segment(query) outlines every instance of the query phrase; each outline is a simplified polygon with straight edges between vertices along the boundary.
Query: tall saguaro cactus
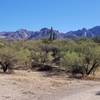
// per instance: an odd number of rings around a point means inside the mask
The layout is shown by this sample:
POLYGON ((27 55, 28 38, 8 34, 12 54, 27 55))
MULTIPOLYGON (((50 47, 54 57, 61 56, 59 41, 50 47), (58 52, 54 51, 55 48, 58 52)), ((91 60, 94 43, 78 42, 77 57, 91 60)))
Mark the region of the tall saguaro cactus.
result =
POLYGON ((49 40, 52 41, 56 39, 56 35, 52 27, 51 28, 49 33, 50 35, 49 40))

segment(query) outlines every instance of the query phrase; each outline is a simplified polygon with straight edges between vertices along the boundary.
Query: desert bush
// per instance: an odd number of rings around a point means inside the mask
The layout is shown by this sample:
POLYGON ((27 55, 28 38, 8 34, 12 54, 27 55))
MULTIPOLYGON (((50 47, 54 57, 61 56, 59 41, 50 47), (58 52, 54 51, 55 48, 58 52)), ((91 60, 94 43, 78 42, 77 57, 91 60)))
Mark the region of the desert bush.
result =
POLYGON ((70 42, 67 44, 69 46, 64 46, 66 47, 61 50, 62 58, 62 62, 61 60, 62 66, 63 66, 69 71, 70 69, 70 73, 71 71, 73 75, 73 72, 81 73, 83 77, 83 73, 85 77, 86 76, 87 76, 91 74, 91 73, 95 73, 96 69, 100 66, 100 46, 93 41, 91 40, 83 40, 85 39, 78 41, 74 42, 76 43, 70 42))
POLYGON ((59 49, 54 46, 51 46, 49 43, 48 45, 47 44, 41 45, 37 48, 33 49, 32 54, 32 58, 31 56, 32 60, 32 64, 33 68, 36 67, 36 64, 42 65, 38 67, 42 67, 39 69, 43 68, 41 69, 52 69, 53 66, 58 65, 59 65, 60 58, 59 53, 59 49))
POLYGON ((100 66, 100 44, 91 39, 70 40, 55 40, 51 41, 47 39, 43 40, 36 40, 16 41, 8 41, 0 40, 0 60, 2 63, 5 62, 14 63, 14 65, 23 65, 23 67, 27 66, 28 67, 32 66, 33 69, 35 66, 40 67, 41 65, 43 69, 43 66, 49 66, 51 67, 58 66, 58 67, 66 69, 66 71, 70 71, 72 73, 76 72, 79 73, 87 75, 87 76, 92 73, 95 73, 96 69, 100 66), (16 61, 16 62, 14 61, 15 59, 16 61))

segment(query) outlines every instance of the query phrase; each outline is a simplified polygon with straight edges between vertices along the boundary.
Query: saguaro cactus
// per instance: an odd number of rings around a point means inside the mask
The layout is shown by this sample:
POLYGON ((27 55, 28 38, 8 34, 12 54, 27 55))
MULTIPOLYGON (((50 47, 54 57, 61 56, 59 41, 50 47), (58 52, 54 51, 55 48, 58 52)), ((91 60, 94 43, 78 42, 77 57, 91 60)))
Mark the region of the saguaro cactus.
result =
POLYGON ((52 26, 49 33, 50 35, 49 40, 52 41, 56 39, 56 34, 53 29, 52 26))

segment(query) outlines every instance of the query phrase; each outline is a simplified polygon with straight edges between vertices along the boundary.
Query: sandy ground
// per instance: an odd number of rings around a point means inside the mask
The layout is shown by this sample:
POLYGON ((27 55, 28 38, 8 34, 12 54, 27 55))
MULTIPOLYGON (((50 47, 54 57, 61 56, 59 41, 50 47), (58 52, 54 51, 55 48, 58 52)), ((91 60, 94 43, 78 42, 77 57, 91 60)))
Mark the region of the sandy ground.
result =
POLYGON ((57 76, 47 77, 44 73, 36 72, 20 71, 16 71, 12 74, 0 74, 0 100, 100 100, 100 92, 99 94, 100 88, 100 82, 98 81, 88 81, 76 80, 68 79, 67 77, 63 76, 57 76))

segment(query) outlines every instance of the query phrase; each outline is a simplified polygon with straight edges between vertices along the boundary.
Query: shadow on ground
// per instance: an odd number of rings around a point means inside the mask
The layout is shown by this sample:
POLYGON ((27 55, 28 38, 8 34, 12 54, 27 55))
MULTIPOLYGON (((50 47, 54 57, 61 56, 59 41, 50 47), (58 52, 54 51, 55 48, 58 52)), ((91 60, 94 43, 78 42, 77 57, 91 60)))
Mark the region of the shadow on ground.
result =
POLYGON ((98 96, 100 96, 100 91, 99 91, 95 94, 98 96))

